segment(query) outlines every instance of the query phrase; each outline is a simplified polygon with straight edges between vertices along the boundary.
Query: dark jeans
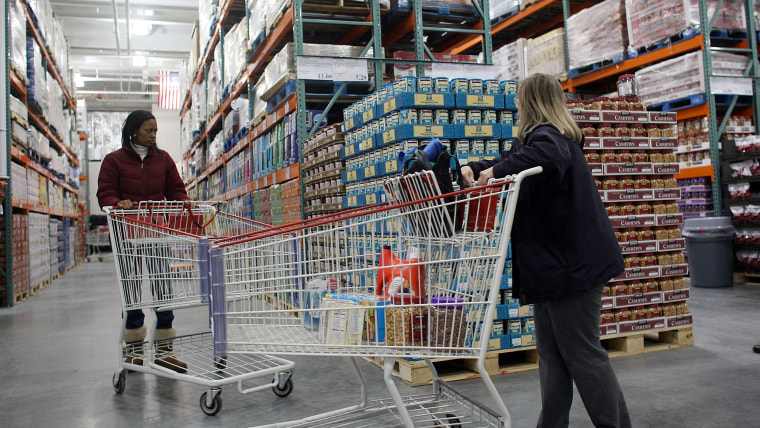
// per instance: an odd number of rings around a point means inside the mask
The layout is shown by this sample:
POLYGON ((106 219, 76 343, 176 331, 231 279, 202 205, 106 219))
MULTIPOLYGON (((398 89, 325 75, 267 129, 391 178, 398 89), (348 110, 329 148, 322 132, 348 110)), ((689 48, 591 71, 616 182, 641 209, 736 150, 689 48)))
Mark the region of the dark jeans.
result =
POLYGON ((537 351, 539 355, 539 368, 542 402, 542 409, 537 427, 542 428, 567 427, 569 423, 569 413, 572 402, 574 381, 593 424, 597 427, 629 428, 631 424, 623 394, 607 354, 600 341, 600 318, 602 285, 586 292, 561 300, 534 304, 537 351))
MULTIPOLYGON (((171 281, 168 276, 169 266, 167 254, 170 248, 163 248, 159 245, 136 245, 128 243, 117 243, 122 262, 120 266, 123 290, 126 304, 131 305, 142 301, 142 282, 145 277, 143 269, 147 272, 147 278, 150 284, 154 307, 162 306, 162 302, 172 298, 171 281)), ((145 315, 141 309, 127 310, 126 329, 136 329, 143 325, 145 315)), ((174 316, 172 310, 167 311, 156 311, 157 322, 156 329, 171 329, 174 316)))

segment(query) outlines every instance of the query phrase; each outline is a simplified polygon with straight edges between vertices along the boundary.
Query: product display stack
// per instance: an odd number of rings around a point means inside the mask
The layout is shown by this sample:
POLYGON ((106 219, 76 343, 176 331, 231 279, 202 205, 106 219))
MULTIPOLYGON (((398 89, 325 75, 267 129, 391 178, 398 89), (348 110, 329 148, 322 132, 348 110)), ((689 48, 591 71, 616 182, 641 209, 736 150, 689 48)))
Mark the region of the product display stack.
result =
MULTIPOLYGON (((682 196, 675 177, 679 168, 674 150, 677 146, 676 114, 672 112, 647 112, 636 96, 614 98, 600 97, 590 100, 568 100, 568 106, 586 138, 584 151, 622 250, 625 264, 625 272, 612 280, 604 292, 601 320, 603 335, 625 334, 642 331, 671 328, 692 323, 692 317, 686 304, 689 294, 685 278, 689 271, 684 256, 685 242, 679 229, 684 217, 676 203, 682 196)), ((619 89, 635 83, 622 80, 619 89)))
MULTIPOLYGON (((6 299, 11 299, 14 303, 18 303, 28 298, 30 290, 30 263, 28 229, 28 216, 23 214, 12 214, 11 242, 12 252, 12 266, 13 296, 8 296, 5 291, 6 283, 6 279, 5 275, 0 275, 0 303, 4 306, 8 305, 6 299)), ((0 246, 0 262, 5 266, 7 254, 5 249, 5 245, 0 246)), ((6 238, 4 228, 0 228, 0 238, 4 243, 6 238)), ((0 215, 0 221, 5 221, 4 217, 0 215)))
MULTIPOLYGON (((28 236, 29 258, 35 260, 48 260, 50 255, 49 217, 47 215, 30 212, 28 216, 28 236)), ((50 263, 35 263, 30 265, 30 289, 32 294, 37 292, 50 281, 51 276, 50 263)))
POLYGON ((305 191, 304 198, 307 204, 304 208, 305 214, 309 218, 341 211, 343 207, 343 198, 346 194, 345 187, 341 181, 341 175, 345 169, 344 162, 341 158, 341 151, 344 146, 344 137, 340 129, 340 125, 333 125, 321 129, 310 138, 304 142, 304 160, 301 166, 305 191))

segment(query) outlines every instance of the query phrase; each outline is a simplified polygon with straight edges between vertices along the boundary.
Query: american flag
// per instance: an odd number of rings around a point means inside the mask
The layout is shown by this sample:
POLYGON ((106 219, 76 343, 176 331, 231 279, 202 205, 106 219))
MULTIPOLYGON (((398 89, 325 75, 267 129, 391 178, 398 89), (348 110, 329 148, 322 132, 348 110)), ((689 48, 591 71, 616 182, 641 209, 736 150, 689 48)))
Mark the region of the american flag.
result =
POLYGON ((159 70, 159 83, 158 104, 159 108, 176 110, 180 109, 182 100, 181 101, 180 88, 181 86, 179 72, 177 71, 165 70, 159 70))

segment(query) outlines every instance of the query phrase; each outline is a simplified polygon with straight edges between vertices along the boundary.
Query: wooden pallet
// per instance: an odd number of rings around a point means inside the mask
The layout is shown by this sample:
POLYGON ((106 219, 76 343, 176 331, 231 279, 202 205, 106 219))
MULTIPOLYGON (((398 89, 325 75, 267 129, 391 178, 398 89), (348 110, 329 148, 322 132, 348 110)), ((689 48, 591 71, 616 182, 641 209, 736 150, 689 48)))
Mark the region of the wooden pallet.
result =
POLYGON ((760 273, 748 272, 734 272, 734 284, 740 284, 760 286, 760 273))
MULTIPOLYGON (((662 329, 633 334, 603 337, 601 341, 611 358, 693 346, 693 331, 691 326, 672 329, 662 329)), ((489 376, 514 373, 538 369, 539 358, 535 346, 520 348, 488 351, 484 367, 489 376)), ((480 377, 476 359, 439 358, 431 360, 440 378, 447 381, 453 381, 480 377)), ((427 385, 432 383, 432 375, 424 360, 411 360, 397 357, 392 374, 408 385, 413 386, 427 385)), ((379 358, 365 357, 364 359, 373 363, 382 368, 383 364, 379 358)))
POLYGON ((28 290, 22 292, 14 294, 14 304, 17 304, 23 301, 28 299, 30 295, 28 290))

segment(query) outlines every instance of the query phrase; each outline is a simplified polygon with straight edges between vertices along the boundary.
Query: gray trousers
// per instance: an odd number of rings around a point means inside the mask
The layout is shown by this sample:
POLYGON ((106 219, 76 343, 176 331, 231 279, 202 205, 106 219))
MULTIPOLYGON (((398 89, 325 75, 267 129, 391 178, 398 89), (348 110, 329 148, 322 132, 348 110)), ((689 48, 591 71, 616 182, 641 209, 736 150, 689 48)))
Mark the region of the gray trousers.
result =
POLYGON ((542 403, 542 408, 537 427, 542 428, 568 427, 573 394, 574 381, 591 420, 596 427, 626 428, 631 426, 630 418, 622 392, 606 351, 600 343, 600 318, 602 285, 591 290, 562 300, 534 304, 537 351, 539 355, 539 369, 542 403))

